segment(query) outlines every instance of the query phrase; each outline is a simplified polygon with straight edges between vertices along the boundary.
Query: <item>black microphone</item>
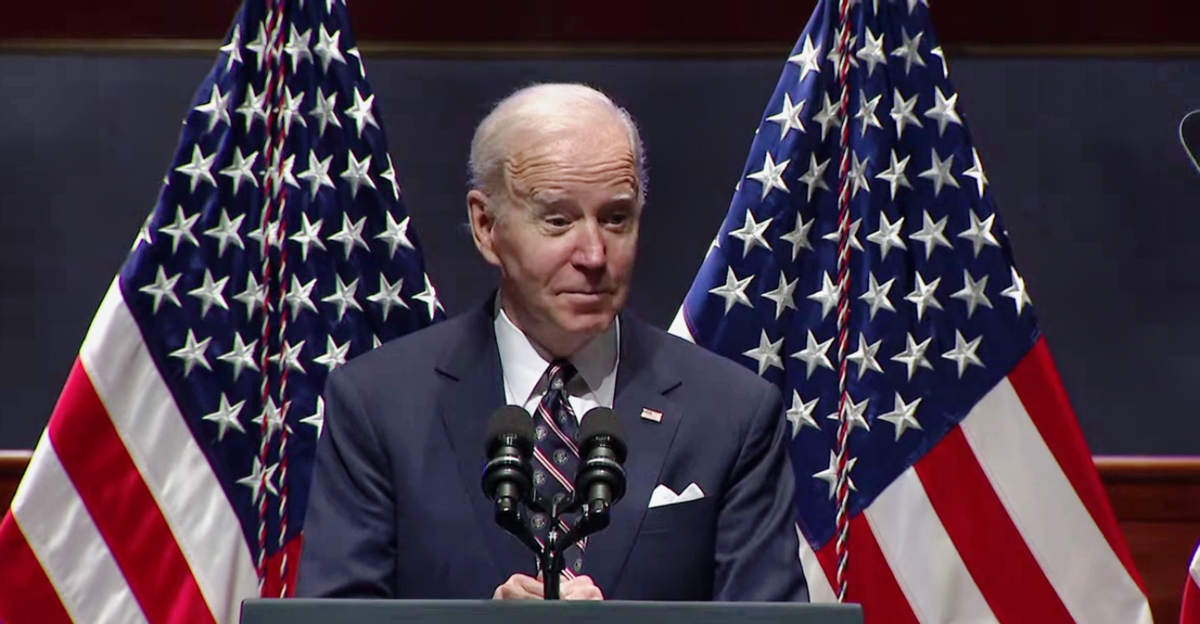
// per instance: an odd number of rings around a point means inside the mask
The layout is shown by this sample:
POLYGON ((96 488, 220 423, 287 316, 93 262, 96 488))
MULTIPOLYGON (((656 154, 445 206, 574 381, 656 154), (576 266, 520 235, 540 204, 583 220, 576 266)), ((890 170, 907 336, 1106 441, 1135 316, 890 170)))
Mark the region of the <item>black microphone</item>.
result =
POLYGON ((1200 110, 1196 110, 1186 115, 1181 122, 1180 127, 1180 138, 1195 168, 1200 172, 1200 110))
POLYGON ((509 405, 500 408, 492 415, 486 440, 487 461, 484 467, 481 483, 485 495, 496 504, 497 516, 517 513, 519 504, 528 497, 533 489, 531 459, 534 449, 534 431, 531 416, 519 406, 509 405))
POLYGON ((597 407, 588 411, 581 421, 577 437, 579 441, 580 462, 575 481, 576 496, 582 497, 579 501, 584 505, 585 515, 605 515, 609 508, 623 497, 626 489, 626 476, 623 467, 627 452, 619 419, 616 413, 609 408, 597 407))

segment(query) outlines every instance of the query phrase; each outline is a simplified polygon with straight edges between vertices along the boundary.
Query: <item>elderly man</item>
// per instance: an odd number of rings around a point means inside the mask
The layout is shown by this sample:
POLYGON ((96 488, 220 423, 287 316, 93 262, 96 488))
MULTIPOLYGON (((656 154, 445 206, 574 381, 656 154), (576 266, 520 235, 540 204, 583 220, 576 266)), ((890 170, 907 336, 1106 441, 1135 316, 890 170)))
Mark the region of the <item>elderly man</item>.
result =
MULTIPOLYGON (((523 544, 493 524, 493 506, 479 488, 489 416, 505 403, 524 406, 532 415, 537 435, 535 483, 546 496, 569 492, 578 458, 573 438, 580 417, 595 406, 613 407, 622 423, 628 448, 626 496, 614 506, 610 527, 566 551, 561 594, 564 599, 803 601, 807 596, 792 509, 794 480, 785 445, 787 429, 777 389, 741 367, 622 313, 634 264, 645 185, 641 140, 634 122, 604 94, 582 85, 550 84, 522 89, 499 104, 478 127, 470 150, 473 187, 466 197, 474 242, 485 260, 499 269, 499 290, 488 302, 466 314, 382 346, 335 371, 327 383, 325 428, 319 446, 299 575, 299 595, 411 598, 542 598, 536 559, 523 544)), ((547 518, 532 519, 534 532, 545 536, 547 518)))

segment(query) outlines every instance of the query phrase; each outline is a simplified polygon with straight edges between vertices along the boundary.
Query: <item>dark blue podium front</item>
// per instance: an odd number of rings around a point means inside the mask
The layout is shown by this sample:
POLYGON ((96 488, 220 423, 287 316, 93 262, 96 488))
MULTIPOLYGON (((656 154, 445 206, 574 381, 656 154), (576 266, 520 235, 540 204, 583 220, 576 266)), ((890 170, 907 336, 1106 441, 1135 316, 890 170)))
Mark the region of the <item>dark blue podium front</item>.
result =
POLYGON ((859 605, 787 603, 738 603, 579 601, 418 601, 327 599, 251 599, 242 604, 241 624, 323 624, 337 622, 352 622, 359 624, 418 622, 425 624, 637 624, 862 624, 863 616, 859 605))

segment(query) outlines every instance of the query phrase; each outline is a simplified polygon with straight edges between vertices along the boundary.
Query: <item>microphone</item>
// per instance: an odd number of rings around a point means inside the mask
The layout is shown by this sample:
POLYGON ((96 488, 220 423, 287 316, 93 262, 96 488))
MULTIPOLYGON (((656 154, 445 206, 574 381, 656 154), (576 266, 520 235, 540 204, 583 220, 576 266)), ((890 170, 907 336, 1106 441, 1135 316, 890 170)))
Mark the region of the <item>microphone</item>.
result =
POLYGON ((1179 131, 1181 140, 1195 168, 1200 172, 1200 110, 1196 110, 1186 115, 1181 122, 1179 131))
MULTIPOLYGON (((626 489, 626 476, 623 467, 627 451, 620 422, 616 413, 608 408, 598 407, 590 410, 583 416, 577 436, 579 441, 580 462, 575 481, 576 496, 581 497, 580 501, 584 506, 585 516, 607 516, 608 509, 623 497, 626 489)), ((602 520, 600 528, 608 523, 602 520)))
POLYGON ((484 467, 481 483, 485 495, 495 503, 498 523, 501 516, 511 515, 514 519, 519 511, 518 505, 529 496, 533 488, 531 461, 534 449, 534 431, 531 416, 519 406, 509 405, 500 408, 492 414, 486 441, 486 451, 487 461, 484 467))

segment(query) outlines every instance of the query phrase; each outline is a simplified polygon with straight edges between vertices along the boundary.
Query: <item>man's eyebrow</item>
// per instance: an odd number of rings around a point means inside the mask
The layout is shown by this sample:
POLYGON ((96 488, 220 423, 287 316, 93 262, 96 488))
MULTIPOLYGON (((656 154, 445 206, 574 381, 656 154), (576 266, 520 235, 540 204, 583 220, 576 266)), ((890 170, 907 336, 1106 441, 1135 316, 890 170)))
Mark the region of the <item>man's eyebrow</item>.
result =
POLYGON ((605 202, 606 205, 621 204, 633 202, 636 202, 637 198, 637 192, 630 192, 628 193, 618 193, 612 196, 609 200, 605 202))
POLYGON ((577 202, 568 194, 551 190, 541 190, 533 192, 529 196, 529 202, 549 206, 554 206, 573 205, 577 202))
POLYGON ((535 193, 529 197, 529 203, 533 212, 539 214, 556 210, 563 211, 578 210, 577 204, 569 198, 559 195, 551 193, 535 193))

